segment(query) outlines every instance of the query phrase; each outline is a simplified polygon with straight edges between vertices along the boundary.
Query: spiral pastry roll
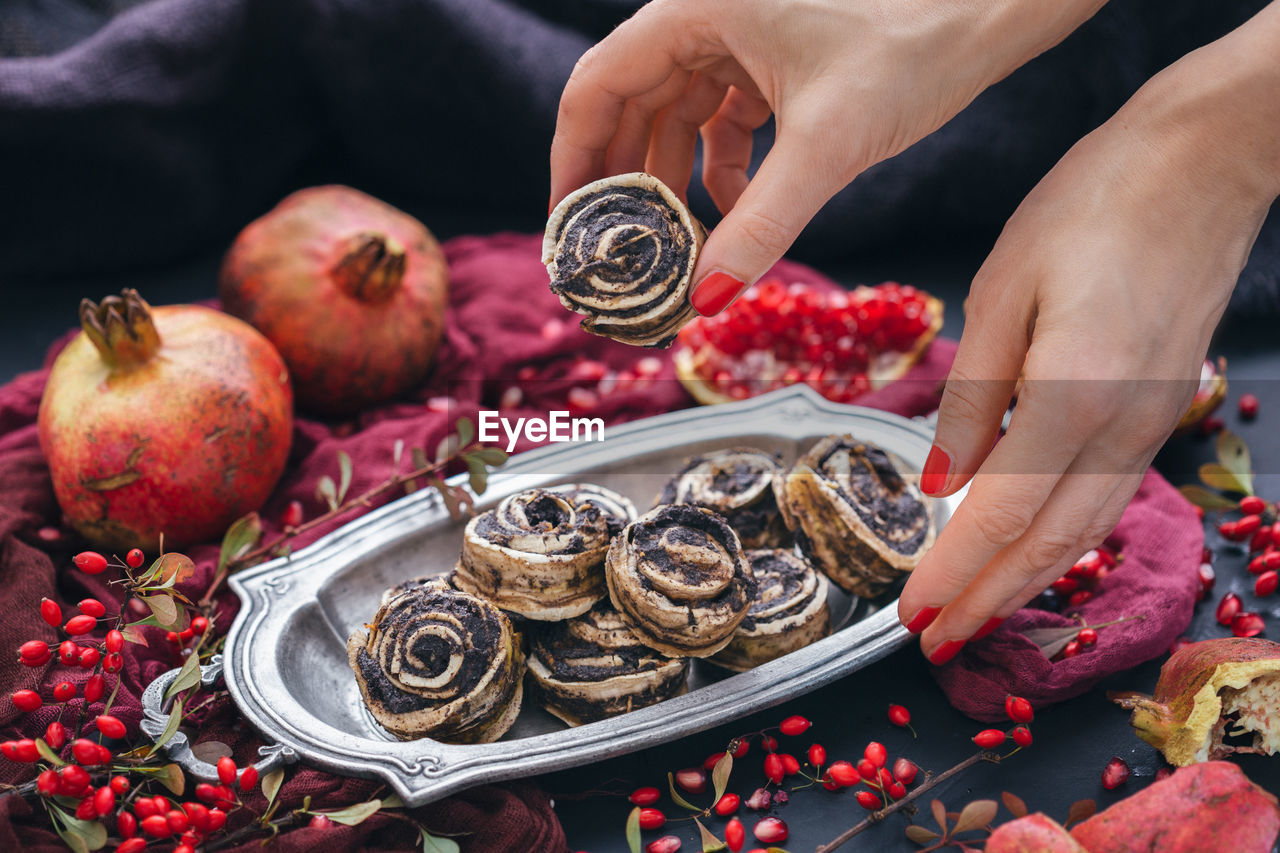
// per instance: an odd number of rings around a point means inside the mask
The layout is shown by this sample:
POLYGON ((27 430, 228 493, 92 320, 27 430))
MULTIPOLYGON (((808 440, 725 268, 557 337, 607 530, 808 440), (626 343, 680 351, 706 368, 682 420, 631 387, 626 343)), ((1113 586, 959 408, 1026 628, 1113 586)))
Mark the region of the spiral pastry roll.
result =
POLYGON ((745 616, 756 593, 755 580, 736 534, 723 518, 709 510, 685 505, 668 505, 655 508, 632 523, 611 543, 606 561, 606 576, 611 602, 642 643, 669 657, 708 657, 726 646, 745 616))
POLYGON ((746 552, 759 589, 747 615, 737 629, 730 643, 709 660, 734 671, 744 671, 798 649, 826 636, 830 628, 830 615, 827 601, 829 585, 827 578, 816 571, 810 563, 790 549, 759 549, 746 552))
POLYGON ((621 531, 625 526, 636 518, 637 514, 634 504, 625 496, 599 485, 578 483, 550 487, 546 490, 566 496, 575 506, 590 505, 597 507, 605 520, 610 540, 621 531))
POLYGON ((532 636, 528 661, 530 695, 550 713, 574 726, 602 719, 654 704, 682 693, 687 689, 689 660, 664 657, 641 642, 606 599, 598 603, 584 615, 558 623, 539 625, 532 636))
POLYGON ((914 568, 935 539, 930 504, 913 483, 904 478, 884 449, 846 436, 829 436, 819 441, 789 472, 779 477, 774 487, 786 522, 794 532, 802 552, 835 583, 850 594, 868 597, 878 595, 914 568))
POLYGON ((708 508, 720 514, 738 534, 744 549, 775 548, 789 543, 791 538, 773 493, 773 479, 783 470, 780 457, 755 448, 739 447, 696 456, 686 460, 681 470, 666 484, 655 504, 688 504, 708 508))
POLYGON ((519 640, 506 616, 493 605, 468 594, 446 589, 419 587, 403 593, 381 606, 370 624, 355 632, 347 642, 348 659, 367 707, 379 724, 402 741, 427 737, 450 743, 481 743, 497 740, 510 728, 520 710, 525 666, 519 640))
POLYGON ((380 605, 385 605, 399 595, 417 588, 424 587, 436 589, 445 589, 458 590, 453 582, 454 576, 453 571, 442 575, 424 576, 411 579, 388 589, 383 594, 380 600, 380 605))
POLYGON ((569 310, 587 315, 580 325, 585 331, 637 346, 668 347, 681 327, 697 316, 688 300, 691 274, 707 231, 664 183, 645 173, 630 173, 593 182, 566 197, 551 213, 544 236, 542 258, 550 274, 551 288, 569 310))
POLYGON ((471 519, 465 530, 461 556, 455 570, 453 583, 463 591, 485 598, 503 609, 533 620, 555 621, 582 614, 606 594, 602 565, 610 539, 610 524, 617 522, 603 512, 599 504, 564 493, 539 488, 511 494, 493 509, 471 519))

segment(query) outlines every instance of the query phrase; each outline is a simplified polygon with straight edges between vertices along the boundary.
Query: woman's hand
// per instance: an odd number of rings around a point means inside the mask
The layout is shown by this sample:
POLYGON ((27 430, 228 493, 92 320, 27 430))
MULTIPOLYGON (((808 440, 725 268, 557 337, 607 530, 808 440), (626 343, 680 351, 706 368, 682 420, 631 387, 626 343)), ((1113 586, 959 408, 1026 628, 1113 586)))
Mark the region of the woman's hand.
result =
POLYGON ((779 259, 819 208, 864 169, 899 152, 945 123, 984 89, 1065 36, 1102 5, 1103 0, 956 2, 949 0, 654 0, 581 58, 563 93, 551 154, 552 206, 577 187, 607 175, 646 170, 684 196, 691 177, 697 135, 704 139, 703 183, 725 217, 700 251, 691 302, 703 314, 717 314, 779 259), (772 115, 776 116, 776 142, 754 177, 748 178, 753 132, 772 115))
POLYGON ((1173 65, 1144 86, 1112 119, 1073 147, 1017 209, 973 283, 961 345, 942 400, 935 445, 922 475, 922 490, 944 496, 972 480, 969 493, 911 577, 900 598, 899 616, 914 632, 924 630, 921 647, 934 663, 946 662, 968 639, 985 633, 1050 584, 1113 529, 1154 455, 1190 403, 1211 336, 1267 212, 1280 189, 1280 65, 1273 48, 1280 40, 1280 3, 1274 3, 1248 25, 1173 65), (1006 436, 992 447, 1020 371, 1025 380, 1006 436))

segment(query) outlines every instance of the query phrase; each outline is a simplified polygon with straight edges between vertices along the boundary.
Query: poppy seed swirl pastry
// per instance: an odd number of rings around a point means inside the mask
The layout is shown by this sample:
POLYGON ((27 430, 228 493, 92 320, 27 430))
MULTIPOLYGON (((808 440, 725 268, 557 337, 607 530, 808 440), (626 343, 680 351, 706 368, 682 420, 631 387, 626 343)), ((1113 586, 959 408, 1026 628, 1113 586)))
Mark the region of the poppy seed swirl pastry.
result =
MULTIPOLYGON (((512 494, 492 509, 472 518, 466 527, 460 559, 453 574, 453 584, 459 589, 492 601, 501 608, 534 620, 554 621, 580 615, 606 594, 602 565, 612 534, 629 520, 604 510, 599 499, 593 499, 577 485, 566 490, 532 489, 512 494)), ((624 497, 589 486, 599 498, 607 497, 623 511, 631 506, 624 497)))
POLYGON ((774 486, 785 521, 796 534, 797 544, 810 561, 846 592, 865 597, 875 597, 913 569, 935 540, 930 504, 914 484, 903 477, 888 454, 882 448, 845 436, 828 436, 813 446, 774 486))
POLYGON ((347 642, 348 658, 366 705, 379 724, 402 741, 427 737, 449 743, 482 743, 497 740, 510 728, 520 710, 525 666, 519 639, 507 617, 493 605, 468 594, 440 588, 419 587, 398 595, 380 608, 370 624, 355 632, 347 642))
POLYGON ((380 605, 385 605, 399 595, 420 587, 457 590, 453 582, 454 575, 452 571, 445 574, 430 576, 421 576, 403 582, 384 591, 380 600, 380 605))
POLYGON ((830 616, 827 602, 829 583, 825 576, 817 572, 810 563, 790 549, 759 549, 746 552, 759 589, 746 617, 738 627, 730 643, 709 660, 734 671, 744 671, 798 649, 826 636, 830 628, 830 616))
POLYGON ((566 308, 586 316, 580 327, 590 333, 637 346, 668 347, 681 327, 697 316, 688 299, 692 274, 706 231, 672 190, 653 176, 638 172, 598 180, 568 195, 550 214, 543 240, 542 259, 550 275, 550 287, 566 308))
POLYGON ((721 517, 708 509, 684 505, 658 506, 627 526, 611 543, 606 561, 606 576, 611 602, 642 643, 670 657, 708 657, 726 646, 745 616, 756 591, 756 583, 735 531, 721 517))
POLYGON ((773 479, 783 470, 780 457, 755 448, 737 447, 691 457, 663 489, 655 504, 688 504, 708 508, 720 514, 738 534, 743 548, 748 549, 780 547, 790 542, 791 537, 780 512, 773 491, 773 479))
POLYGON ((528 664, 530 696, 552 714, 574 726, 602 719, 654 704, 682 693, 687 689, 689 660, 664 657, 639 641, 607 599, 597 604, 585 614, 570 620, 537 626, 531 638, 528 664))

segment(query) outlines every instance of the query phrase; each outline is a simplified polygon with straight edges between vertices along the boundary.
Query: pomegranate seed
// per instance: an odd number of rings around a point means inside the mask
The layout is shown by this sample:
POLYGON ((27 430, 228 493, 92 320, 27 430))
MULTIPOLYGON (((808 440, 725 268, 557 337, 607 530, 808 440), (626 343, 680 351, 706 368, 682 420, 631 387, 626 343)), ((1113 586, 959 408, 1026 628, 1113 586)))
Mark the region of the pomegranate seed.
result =
POLYGON ((685 768, 675 773, 675 782, 684 790, 693 794, 699 794, 706 790, 707 782, 707 773, 700 768, 685 768))
POLYGON ((796 736, 801 734, 807 730, 812 725, 810 721, 801 716, 790 716, 782 721, 779 728, 782 734, 790 736, 796 736))
POLYGON ((881 799, 875 794, 867 790, 860 790, 855 793, 855 798, 859 805, 868 810, 873 811, 880 808, 882 804, 881 799))
POLYGON ((1235 616, 1231 625, 1231 629, 1234 636, 1242 638, 1254 637, 1264 632, 1266 627, 1264 619, 1260 614, 1253 612, 1241 612, 1235 616))
POLYGON ((1251 393, 1246 393, 1241 396, 1238 403, 1240 415, 1244 420, 1251 420, 1257 417, 1260 406, 1258 397, 1251 393))
POLYGON ((241 773, 239 783, 240 789, 245 792, 250 792, 257 786, 259 779, 259 772, 254 766, 249 766, 241 773))
POLYGON ((988 729, 980 732, 972 738, 973 742, 983 749, 993 749, 1004 743, 1006 739, 1006 733, 997 729, 988 729))
POLYGON ((1076 640, 1071 640, 1066 644, 1061 653, 1062 658, 1071 658, 1079 654, 1080 650, 1080 643, 1076 640))
POLYGON ((658 829, 666 823, 666 817, 660 810, 652 808, 641 808, 639 815, 639 825, 641 829, 648 830, 658 829))
POLYGON ((1274 569, 1260 574, 1255 580, 1254 587, 1255 595, 1259 597, 1265 597, 1274 593, 1280 583, 1280 575, 1274 569))
POLYGON ((681 847, 682 842, 679 838, 673 835, 668 835, 655 840, 646 845, 645 849, 646 853, 676 853, 681 847))
POLYGON ((91 669, 96 666, 101 656, 101 654, 98 649, 90 647, 81 649, 81 651, 77 662, 80 668, 91 669))
POLYGON ((1200 584, 1201 598, 1210 591, 1212 590, 1216 581, 1216 574, 1211 564, 1206 562, 1201 564, 1198 570, 1198 579, 1200 584))
POLYGON ((782 754, 781 757, 785 773, 789 776, 799 773, 800 767, 799 761, 793 756, 788 754, 782 754))
POLYGON ((86 738, 79 738, 72 742, 72 752, 73 756, 78 763, 84 766, 93 766, 99 763, 99 757, 98 744, 86 738))
POLYGON ((77 636, 87 634, 94 630, 97 621, 95 617, 82 614, 71 618, 65 624, 64 628, 67 633, 72 636, 77 636))
POLYGON ((779 843, 787 840, 789 833, 788 827, 782 819, 775 817, 765 817, 758 821, 753 828, 753 833, 758 841, 769 844, 779 843))
POLYGON ((45 622, 53 627, 59 627, 62 623, 62 612, 60 606, 55 602, 47 598, 42 598, 40 606, 41 617, 45 622))
POLYGON ((1130 775, 1130 768, 1124 760, 1118 757, 1113 757, 1104 768, 1101 778, 1103 787, 1108 790, 1114 789, 1126 782, 1130 775))
POLYGON ((104 691, 105 683, 103 676, 99 674, 95 674, 86 680, 83 691, 86 701, 91 704, 99 700, 102 696, 104 691))
POLYGON ((145 556, 142 550, 137 548, 133 548, 127 552, 125 560, 128 567, 136 569, 140 567, 145 562, 145 556))
POLYGON ((766 755, 764 762, 764 773, 769 780, 775 784, 781 783, 785 775, 785 769, 782 757, 776 753, 770 753, 766 755))
POLYGON ((894 781, 888 786, 887 790, 890 797, 896 800, 905 797, 907 792, 905 786, 901 783, 894 781))
POLYGON ((737 811, 740 805, 740 798, 737 794, 731 793, 726 793, 716 803, 714 809, 716 813, 722 816, 727 816, 737 811))
POLYGON ((639 806, 648 806, 657 802, 660 797, 660 792, 658 788, 654 787, 641 787, 632 792, 628 799, 633 804, 639 806))
POLYGON ((330 818, 327 815, 319 814, 313 816, 309 822, 309 827, 319 829, 329 829, 334 825, 330 818))
POLYGON ((1005 701, 1005 710, 1008 717, 1015 722, 1022 723, 1030 723, 1034 718, 1034 711, 1029 701, 1024 698, 1008 695, 1005 701))
POLYGON ((704 761, 703 766, 704 770, 712 771, 719 761, 726 753, 722 752, 718 752, 707 757, 704 761))
POLYGON ((778 744, 777 739, 765 734, 762 738, 762 748, 768 752, 772 752, 776 751, 778 744))
MULTIPOLYGON (((27 712, 35 711, 43 705, 43 701, 37 692, 33 690, 25 689, 16 691, 12 694, 11 698, 13 703, 20 711, 27 712)), ((55 687, 55 696, 57 691, 55 687)))
POLYGON ((893 775, 896 780, 904 785, 911 785, 917 776, 919 768, 915 763, 905 757, 901 757, 895 761, 893 768, 893 775))
POLYGON ((878 769, 874 763, 865 758, 858 760, 857 770, 861 778, 867 780, 876 780, 878 773, 878 769))
POLYGON ((116 793, 108 786, 102 786, 95 793, 93 799, 94 807, 99 815, 108 815, 114 807, 116 799, 116 793))
POLYGON ((189 826, 189 819, 185 812, 177 809, 172 809, 165 814, 165 818, 169 825, 171 832, 175 834, 180 834, 186 831, 189 826))
POLYGON ((116 717, 109 715, 100 715, 95 719, 95 724, 98 729, 104 736, 115 739, 119 739, 124 737, 126 733, 126 728, 122 722, 116 717))
POLYGON ((60 722, 56 721, 49 724, 45 732, 44 739, 49 746, 56 751, 62 749, 66 742, 66 731, 65 726, 60 722))
POLYGON ((1032 742, 1032 735, 1030 730, 1025 726, 1018 726, 1013 729, 1011 737, 1018 747, 1025 748, 1030 746, 1032 742))
POLYGON ((119 775, 111 777, 109 781, 109 786, 116 794, 121 795, 125 794, 130 788, 130 783, 127 777, 119 775))
POLYGON ((833 763, 828 770, 827 773, 831 780, 840 786, 849 787, 856 785, 861 781, 861 777, 850 762, 841 760, 833 763))
POLYGON ((108 563, 105 557, 99 553, 91 551, 86 551, 78 554, 73 557, 73 562, 76 567, 87 574, 94 575, 99 574, 107 568, 108 563))
POLYGON ((1077 642, 1082 646, 1091 646, 1096 644, 1098 638, 1098 634, 1096 630, 1091 628, 1084 628, 1079 631, 1076 638, 1077 642))
POLYGON ((745 829, 741 821, 735 817, 729 821, 725 828, 725 842, 731 853, 739 853, 744 845, 745 841, 745 829))
POLYGON ((57 792, 59 779, 57 772, 52 769, 46 769, 39 774, 37 778, 37 789, 40 794, 44 796, 52 796, 57 792))
POLYGON ((157 814, 143 818, 140 823, 142 831, 148 835, 159 838, 167 837, 172 834, 167 820, 164 816, 157 814))
POLYGON ((865 758, 878 768, 885 766, 887 759, 887 750, 883 745, 877 742, 870 742, 866 747, 864 751, 865 758))
POLYGON ((48 644, 42 641, 33 640, 24 643, 20 646, 19 653, 20 659, 25 662, 42 658, 46 658, 51 655, 48 644))
POLYGON ((142 853, 146 848, 147 844, 146 840, 140 837, 133 837, 122 842, 116 849, 115 853, 142 853))
POLYGON ((209 811, 209 833, 220 831, 225 824, 227 816, 225 812, 218 808, 211 808, 209 811))
POLYGON ((1242 609, 1242 603, 1238 596, 1233 593, 1228 592, 1221 600, 1216 608, 1215 617, 1218 622, 1225 626, 1230 626, 1235 617, 1242 609))
POLYGON ((108 673, 118 673, 123 667, 123 659, 121 654, 117 653, 107 654, 103 659, 103 670, 108 673))
POLYGON ((743 804, 748 808, 754 810, 763 810, 769 808, 772 802, 772 796, 768 789, 764 788, 758 788, 752 794, 743 804))
POLYGON ((587 412, 597 407, 599 403, 599 398, 595 391, 576 386, 569 389, 567 396, 568 407, 571 412, 587 412))
POLYGON ((890 704, 888 711, 888 718, 892 725, 901 727, 905 727, 909 725, 911 717, 909 710, 905 706, 894 704, 890 704))
POLYGON ((824 747, 819 744, 812 744, 808 751, 808 757, 809 763, 815 767, 820 767, 826 763, 827 754, 824 747))

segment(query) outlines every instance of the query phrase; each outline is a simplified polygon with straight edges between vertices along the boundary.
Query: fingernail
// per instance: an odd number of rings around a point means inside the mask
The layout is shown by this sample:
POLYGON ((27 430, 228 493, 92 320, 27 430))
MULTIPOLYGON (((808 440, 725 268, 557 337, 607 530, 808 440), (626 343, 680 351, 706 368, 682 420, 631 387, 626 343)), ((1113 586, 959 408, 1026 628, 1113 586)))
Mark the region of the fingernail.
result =
POLYGON ((940 607, 923 607, 905 626, 909 633, 918 634, 924 631, 936 618, 943 608, 940 607))
POLYGON ((746 287, 745 282, 723 272, 717 271, 709 274, 696 284, 690 298, 691 303, 697 312, 704 316, 713 316, 724 310, 746 287))
POLYGON ((1005 619, 998 617, 992 617, 971 637, 971 641, 977 641, 987 636, 1002 624, 1005 619))
POLYGON ((928 655, 928 660, 936 666, 940 666, 950 661, 965 646, 965 641, 959 640, 950 640, 944 642, 934 649, 932 653, 928 655))
POLYGON ((927 458, 920 477, 919 486, 922 492, 929 495, 934 495, 942 491, 946 486, 952 464, 950 456, 943 450, 935 444, 933 445, 927 458))

